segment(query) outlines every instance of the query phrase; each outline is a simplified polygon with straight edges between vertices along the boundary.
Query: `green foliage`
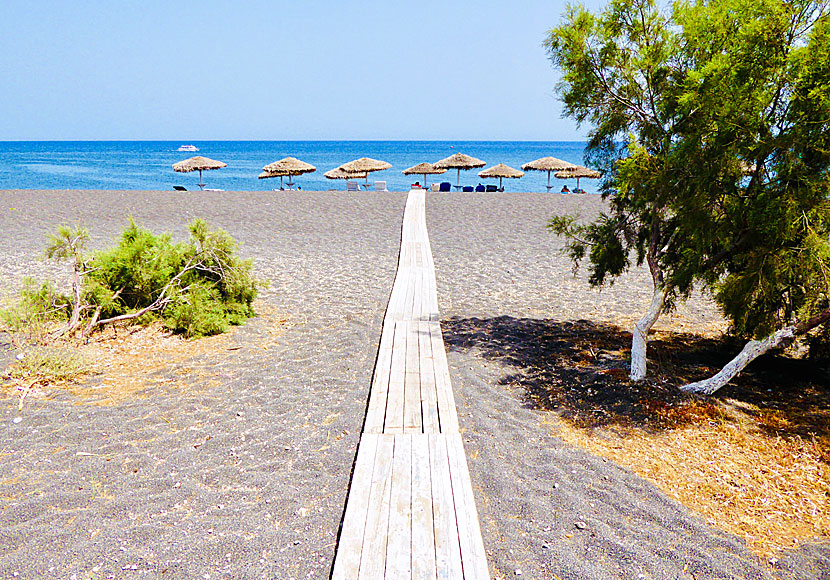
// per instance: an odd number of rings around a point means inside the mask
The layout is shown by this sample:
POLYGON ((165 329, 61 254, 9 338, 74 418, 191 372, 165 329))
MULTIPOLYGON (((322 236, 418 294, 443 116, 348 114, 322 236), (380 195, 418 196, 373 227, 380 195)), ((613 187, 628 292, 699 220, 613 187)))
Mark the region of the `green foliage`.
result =
POLYGON ((95 254, 84 284, 84 297, 89 304, 101 308, 102 317, 112 317, 136 312, 149 307, 161 317, 168 328, 191 337, 220 333, 254 315, 251 305, 256 295, 256 282, 252 274, 252 263, 238 258, 236 254, 238 245, 229 234, 221 230, 212 230, 204 220, 195 220, 189 227, 191 237, 187 243, 173 244, 169 234, 157 236, 130 221, 116 247, 95 254))
MULTIPOLYGON (((172 243, 170 234, 155 235, 139 226, 131 219, 115 247, 88 255, 82 252, 89 235, 86 230, 61 226, 50 239, 46 254, 55 259, 71 259, 81 284, 80 326, 102 324, 116 317, 126 317, 140 324, 160 318, 169 329, 193 337, 221 333, 255 315, 252 304, 257 292, 257 283, 252 273, 252 262, 237 257, 237 243, 224 231, 211 229, 203 220, 197 220, 189 225, 190 239, 184 243, 172 243)), ((61 294, 49 284, 38 285, 27 279, 18 304, 0 314, 5 325, 15 330, 42 328, 44 323, 68 320, 74 299, 61 294)))
POLYGON ((651 0, 614 0, 596 16, 581 7, 569 7, 561 25, 551 31, 546 43, 552 62, 564 72, 559 88, 568 115, 592 125, 587 155, 604 173, 603 191, 609 197, 610 213, 584 227, 553 220, 552 230, 568 238, 568 252, 575 261, 589 257, 594 285, 610 282, 631 264, 647 259, 668 292, 667 308, 699 282, 710 289, 740 334, 759 336, 825 309, 830 291, 827 275, 830 237, 830 29, 827 0, 692 0, 676 3, 665 13, 651 0))
POLYGON ((71 299, 57 291, 51 283, 45 282, 40 284, 32 278, 26 277, 18 300, 8 308, 0 310, 0 320, 8 330, 26 335, 32 340, 39 341, 45 334, 49 327, 58 322, 65 322, 71 309, 71 299))
POLYGON ((79 226, 74 228, 64 225, 60 225, 57 229, 56 233, 49 235, 49 242, 45 251, 46 258, 60 260, 71 259, 80 266, 82 254, 89 239, 89 231, 79 226))

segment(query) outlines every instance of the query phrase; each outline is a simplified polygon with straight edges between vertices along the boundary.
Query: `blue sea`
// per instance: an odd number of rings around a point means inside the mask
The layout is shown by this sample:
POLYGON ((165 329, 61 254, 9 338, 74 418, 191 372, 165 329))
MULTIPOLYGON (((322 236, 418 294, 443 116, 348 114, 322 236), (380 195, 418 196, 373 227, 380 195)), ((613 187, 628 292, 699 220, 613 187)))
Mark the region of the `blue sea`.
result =
MULTIPOLYGON (((198 155, 225 162, 226 168, 202 173, 207 187, 232 191, 279 189, 279 179, 256 179, 264 166, 287 156, 296 157, 317 167, 317 172, 293 178, 305 190, 346 189, 343 180, 327 180, 322 173, 362 156, 388 161, 393 168, 369 174, 369 181, 386 180, 390 191, 406 191, 414 181, 422 181, 423 177, 402 175, 403 170, 425 161, 434 163, 459 151, 487 162, 486 167, 501 163, 518 169, 523 164, 541 157, 551 156, 582 165, 585 142, 382 141, 207 141, 185 142, 156 141, 20 142, 0 142, 0 189, 93 189, 116 190, 171 190, 174 184, 197 190, 198 172, 182 174, 171 170, 174 163, 198 155), (176 151, 184 143, 198 147, 198 153, 176 151)), ((529 171, 521 179, 504 179, 505 191, 545 191, 548 173, 529 171)), ((480 179, 477 174, 483 168, 460 172, 461 185, 498 184, 498 179, 480 179)), ((456 169, 443 174, 428 176, 428 182, 443 181, 456 182, 456 169)), ((551 183, 558 192, 565 183, 573 190, 576 180, 559 180, 551 175, 551 183)), ((579 185, 589 193, 597 192, 596 180, 581 179, 579 185)))

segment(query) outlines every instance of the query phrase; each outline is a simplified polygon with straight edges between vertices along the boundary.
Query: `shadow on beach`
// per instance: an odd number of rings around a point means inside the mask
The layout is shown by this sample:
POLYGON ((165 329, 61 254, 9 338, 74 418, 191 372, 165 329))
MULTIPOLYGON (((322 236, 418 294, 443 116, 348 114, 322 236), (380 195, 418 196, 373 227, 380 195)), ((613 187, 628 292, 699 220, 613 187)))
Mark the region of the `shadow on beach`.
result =
POLYGON ((628 380, 631 334, 614 325, 583 320, 567 321, 500 316, 493 318, 451 318, 441 322, 447 349, 458 351, 472 350, 482 357, 516 370, 500 378, 499 384, 518 386, 524 393, 524 404, 531 408, 554 411, 565 420, 582 429, 633 427, 650 430, 662 430, 700 421, 724 418, 718 404, 738 405, 742 411, 754 417, 761 428, 776 436, 825 437, 829 435, 830 384, 827 368, 805 359, 795 359, 779 354, 770 354, 756 360, 740 377, 711 397, 702 397, 684 393, 677 387, 713 375, 741 349, 742 343, 732 338, 711 339, 684 333, 663 333, 649 342, 649 379, 636 384, 628 380))

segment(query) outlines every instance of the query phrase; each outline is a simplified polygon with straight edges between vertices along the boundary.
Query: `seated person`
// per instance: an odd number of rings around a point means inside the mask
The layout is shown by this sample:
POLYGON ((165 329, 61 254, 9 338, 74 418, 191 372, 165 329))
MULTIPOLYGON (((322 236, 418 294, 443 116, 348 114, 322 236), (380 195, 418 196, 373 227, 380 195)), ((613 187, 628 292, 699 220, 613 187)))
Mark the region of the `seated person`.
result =
POLYGON ((570 190, 567 185, 564 185, 561 191, 561 193, 565 194, 566 193, 570 193, 570 190))
POLYGON ((475 187, 475 191, 478 192, 485 192, 486 189, 484 185, 480 183, 475 187))
POLYGON ((410 188, 417 189, 421 188, 419 181, 416 181, 415 183, 410 186, 412 187, 410 188))

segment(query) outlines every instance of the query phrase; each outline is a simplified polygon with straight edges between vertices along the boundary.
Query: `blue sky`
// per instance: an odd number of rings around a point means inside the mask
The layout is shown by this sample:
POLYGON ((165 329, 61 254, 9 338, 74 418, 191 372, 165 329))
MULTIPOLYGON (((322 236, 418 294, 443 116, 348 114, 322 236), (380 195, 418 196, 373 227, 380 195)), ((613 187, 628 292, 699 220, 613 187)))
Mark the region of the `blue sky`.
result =
POLYGON ((566 0, 488 1, 473 3, 428 0, 415 3, 386 1, 222 2, 5 0, 0 27, 0 103, 0 140, 280 140, 284 139, 523 140, 581 140, 588 129, 561 117, 561 106, 553 93, 558 76, 541 45, 548 29, 558 24, 566 0))

